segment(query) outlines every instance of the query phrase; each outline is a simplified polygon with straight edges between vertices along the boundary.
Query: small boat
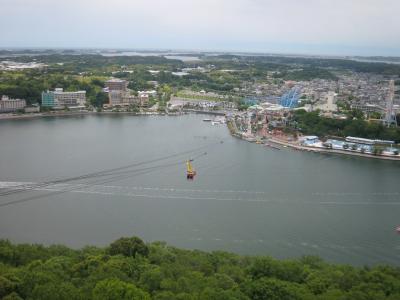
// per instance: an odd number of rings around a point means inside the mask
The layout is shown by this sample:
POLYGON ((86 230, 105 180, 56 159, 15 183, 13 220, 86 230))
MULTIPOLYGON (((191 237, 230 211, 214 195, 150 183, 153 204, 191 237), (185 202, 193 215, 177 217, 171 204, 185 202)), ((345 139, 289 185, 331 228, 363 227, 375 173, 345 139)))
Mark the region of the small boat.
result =
POLYGON ((396 229, 396 231, 399 235, 400 233, 400 227, 399 225, 396 229))
POLYGON ((207 119, 203 119, 204 122, 211 122, 213 120, 209 119, 205 118, 207 119))

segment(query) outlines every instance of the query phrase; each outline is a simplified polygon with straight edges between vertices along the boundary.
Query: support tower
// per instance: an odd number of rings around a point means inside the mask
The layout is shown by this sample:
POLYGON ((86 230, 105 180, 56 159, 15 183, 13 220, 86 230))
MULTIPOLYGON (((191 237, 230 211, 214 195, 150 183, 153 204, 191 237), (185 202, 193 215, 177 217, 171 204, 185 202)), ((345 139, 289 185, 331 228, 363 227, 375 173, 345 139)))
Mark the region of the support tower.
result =
POLYGON ((390 127, 393 123, 396 127, 397 125, 397 121, 396 114, 393 108, 394 99, 395 91, 395 87, 394 80, 390 80, 389 85, 389 92, 388 97, 386 101, 385 113, 383 117, 383 123, 388 127, 390 127))

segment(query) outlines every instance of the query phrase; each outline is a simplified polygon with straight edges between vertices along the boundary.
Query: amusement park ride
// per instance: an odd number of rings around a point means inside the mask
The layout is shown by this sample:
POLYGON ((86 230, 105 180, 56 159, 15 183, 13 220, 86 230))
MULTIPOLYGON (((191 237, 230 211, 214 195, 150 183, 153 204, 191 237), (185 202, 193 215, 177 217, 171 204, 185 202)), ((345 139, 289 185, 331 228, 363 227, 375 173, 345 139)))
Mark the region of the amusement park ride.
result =
POLYGON ((296 107, 298 104, 300 96, 301 91, 300 87, 293 87, 293 88, 283 95, 280 99, 279 104, 283 106, 283 107, 292 108, 296 107))

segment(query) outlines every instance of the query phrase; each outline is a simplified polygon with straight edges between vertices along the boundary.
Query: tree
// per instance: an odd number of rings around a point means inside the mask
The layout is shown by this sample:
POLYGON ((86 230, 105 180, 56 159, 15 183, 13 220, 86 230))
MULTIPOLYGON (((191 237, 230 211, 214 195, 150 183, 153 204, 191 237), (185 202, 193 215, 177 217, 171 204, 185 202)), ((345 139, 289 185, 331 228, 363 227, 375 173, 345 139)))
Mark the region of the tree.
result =
POLYGON ((141 239, 137 237, 133 237, 129 238, 123 237, 110 244, 108 251, 111 255, 116 255, 120 254, 125 256, 129 256, 136 257, 137 254, 144 256, 147 256, 149 252, 148 248, 145 244, 141 239))
POLYGON ((81 299, 80 294, 78 289, 70 283, 60 283, 62 282, 56 283, 51 282, 38 285, 34 288, 31 295, 33 299, 40 300, 56 299, 61 300, 72 300, 77 299, 75 300, 81 299))
POLYGON ((163 278, 163 275, 159 267, 155 267, 149 269, 145 271, 141 275, 140 280, 141 286, 146 288, 147 291, 153 292, 159 289, 160 289, 161 282, 163 278))
POLYGON ((364 113, 360 110, 356 109, 352 109, 354 110, 351 110, 348 114, 349 117, 353 119, 363 120, 364 118, 364 113))
POLYGON ((95 97, 93 101, 91 101, 91 104, 95 107, 101 108, 105 104, 109 102, 108 95, 106 93, 102 92, 98 92, 95 97))
POLYGON ((250 299, 255 300, 284 300, 311 299, 311 294, 307 290, 300 286, 296 284, 291 283, 269 278, 263 278, 250 282, 244 283, 243 288, 244 292, 250 299))
POLYGON ((13 293, 6 295, 8 296, 3 297, 2 300, 22 300, 24 299, 20 297, 16 292, 11 292, 13 293))
POLYGON ((38 245, 14 245, 9 242, 0 240, 0 298, 7 300, 34 299, 80 299, 107 300, 120 299, 149 300, 151 295, 154 300, 258 300, 269 299, 298 300, 370 299, 377 300, 398 300, 400 293, 400 271, 397 267, 383 266, 358 268, 346 265, 329 264, 316 257, 304 257, 298 260, 279 260, 266 257, 245 257, 220 251, 209 253, 196 250, 188 250, 178 249, 159 242, 150 244, 151 253, 147 257, 121 254, 119 248, 116 255, 105 254, 111 249, 88 247, 81 250, 74 250, 59 246, 46 247, 38 245))
POLYGON ((290 261, 280 262, 276 260, 269 257, 265 257, 263 258, 257 258, 252 265, 249 270, 251 276, 256 279, 264 277, 274 277, 278 279, 300 283, 304 281, 307 275, 303 266, 299 263, 294 261, 290 261))
POLYGON ((207 287, 201 293, 199 297, 199 300, 251 300, 239 290, 238 289, 234 290, 215 289, 207 287))
POLYGON ((118 279, 107 279, 97 283, 93 291, 93 299, 96 300, 150 300, 150 295, 142 290, 138 288, 133 284, 124 282, 118 279))
POLYGON ((1 298, 7 295, 12 292, 16 288, 16 284, 11 281, 8 279, 2 276, 0 276, 0 298, 1 298))

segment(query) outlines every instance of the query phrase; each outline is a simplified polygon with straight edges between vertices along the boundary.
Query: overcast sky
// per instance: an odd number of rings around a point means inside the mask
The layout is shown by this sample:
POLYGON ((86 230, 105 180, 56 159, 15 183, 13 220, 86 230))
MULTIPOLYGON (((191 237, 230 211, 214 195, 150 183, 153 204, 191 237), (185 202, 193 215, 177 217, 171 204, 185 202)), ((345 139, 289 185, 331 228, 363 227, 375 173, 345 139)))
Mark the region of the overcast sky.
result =
POLYGON ((400 56, 400 0, 0 0, 0 47, 72 47, 117 48, 211 50, 242 51, 346 55, 387 55, 400 56))

